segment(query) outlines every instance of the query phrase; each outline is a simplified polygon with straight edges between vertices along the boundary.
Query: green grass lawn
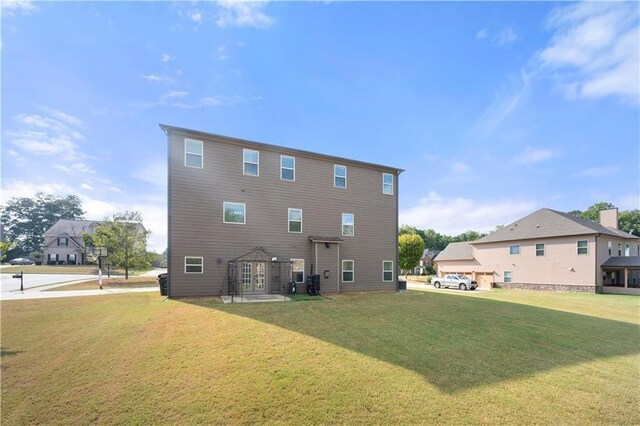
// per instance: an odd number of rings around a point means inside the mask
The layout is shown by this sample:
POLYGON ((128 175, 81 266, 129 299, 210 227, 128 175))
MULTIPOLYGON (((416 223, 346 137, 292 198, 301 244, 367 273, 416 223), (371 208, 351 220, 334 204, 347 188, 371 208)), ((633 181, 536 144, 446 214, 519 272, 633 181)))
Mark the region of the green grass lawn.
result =
POLYGON ((561 294, 499 291, 480 294, 410 291, 403 294, 385 293, 332 296, 330 301, 224 305, 212 299, 169 300, 154 294, 140 294, 2 302, 2 424, 131 424, 236 423, 388 424, 392 423, 577 424, 640 424, 640 380, 640 299, 630 296, 561 294))
MULTIPOLYGON (((140 287, 159 287, 159 285, 156 278, 152 277, 138 277, 132 276, 127 281, 124 277, 112 278, 103 278, 103 289, 135 288, 140 287)), ((59 291, 82 290, 92 290, 99 289, 99 282, 96 278, 95 280, 61 286, 46 290, 44 291, 59 291)))
MULTIPOLYGON (((98 270, 96 265, 19 265, 13 266, 7 264, 0 266, 0 272, 5 273, 13 273, 22 271, 26 274, 79 274, 84 275, 97 274, 98 270)), ((143 273, 148 271, 151 269, 145 269, 147 270, 135 271, 129 270, 130 275, 134 275, 143 273)), ((116 269, 115 268, 110 270, 112 274, 124 274, 124 270, 116 269)), ((106 268, 102 271, 106 274, 106 268)))

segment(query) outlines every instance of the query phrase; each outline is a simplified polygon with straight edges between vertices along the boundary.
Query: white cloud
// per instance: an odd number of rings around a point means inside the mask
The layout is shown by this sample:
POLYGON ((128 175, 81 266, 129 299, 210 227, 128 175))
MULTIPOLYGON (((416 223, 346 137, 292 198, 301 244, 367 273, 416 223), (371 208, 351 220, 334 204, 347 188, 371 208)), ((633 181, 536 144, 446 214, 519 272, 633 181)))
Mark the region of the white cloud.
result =
POLYGON ((177 102, 172 104, 173 107, 188 109, 194 108, 207 107, 215 107, 225 105, 231 105, 239 103, 242 100, 240 96, 236 95, 232 96, 228 96, 220 95, 221 96, 202 97, 198 102, 194 103, 181 103, 177 102))
POLYGON ((491 133, 526 100, 530 92, 532 75, 522 68, 519 80, 513 81, 509 88, 504 90, 496 95, 492 103, 482 114, 474 126, 474 131, 483 134, 487 135, 491 133))
POLYGON ((189 92, 187 91, 169 91, 162 96, 165 98, 178 98, 188 96, 189 92))
POLYGON ((132 173, 132 176, 137 179, 161 188, 165 188, 167 185, 167 165, 165 160, 155 159, 156 160, 147 161, 139 168, 132 173))
POLYGON ((225 54, 220 55, 218 56, 218 60, 227 60, 228 58, 229 57, 225 54))
POLYGON ((54 169, 67 173, 77 172, 87 174, 95 173, 87 161, 94 158, 87 154, 84 146, 85 136, 77 130, 77 126, 82 126, 83 122, 78 118, 58 110, 43 107, 39 109, 47 111, 51 115, 29 114, 19 114, 14 117, 14 124, 7 124, 9 129, 5 131, 5 140, 16 147, 15 151, 17 158, 20 158, 19 151, 38 156, 51 156, 56 155, 56 163, 49 165, 54 169), (64 158, 63 162, 58 158, 64 158))
POLYGON ((476 34, 476 38, 477 40, 481 40, 486 38, 488 34, 486 30, 482 29, 483 30, 479 30, 476 34))
POLYGON ((175 59, 175 57, 167 53, 163 53, 162 56, 162 62, 166 62, 164 63, 171 61, 175 59))
POLYGON ((37 8, 32 0, 1 0, 0 5, 4 16, 14 17, 18 14, 28 15, 37 10, 37 8))
POLYGON ((560 156, 560 152, 556 150, 547 149, 539 148, 536 149, 529 147, 526 150, 519 154, 514 158, 514 161, 521 164, 532 164, 555 158, 560 156))
POLYGON ((236 46, 241 47, 243 47, 247 45, 244 42, 240 41, 239 40, 236 44, 236 46))
POLYGON ((612 176, 618 173, 618 168, 613 166, 595 166, 597 167, 592 167, 581 170, 573 174, 573 176, 578 177, 590 177, 597 178, 601 177, 612 176))
POLYGON ((502 30, 497 34, 495 35, 494 40, 497 45, 500 46, 511 44, 515 42, 519 38, 515 32, 512 27, 507 27, 502 30))
POLYGON ((452 168, 454 172, 459 173, 464 173, 470 170, 470 169, 469 165, 459 161, 457 161, 453 163, 452 168))
POLYGON ((12 150, 8 150, 7 153, 7 155, 14 157, 19 157, 20 155, 16 151, 12 150))
POLYGON ((87 183, 83 183, 79 186, 83 189, 88 190, 93 190, 94 188, 88 184, 87 183))
POLYGON ((202 22, 203 18, 203 12, 197 9, 196 9, 189 11, 187 14, 190 19, 195 22, 199 24, 202 22))
POLYGON ((165 75, 149 74, 145 74, 147 75, 141 75, 140 77, 148 81, 153 82, 157 82, 166 84, 170 84, 175 83, 175 80, 165 75))
POLYGON ((637 3, 617 2, 606 3, 600 2, 584 2, 556 9, 551 15, 548 21, 549 27, 555 31, 549 45, 538 55, 542 66, 554 72, 559 78, 565 94, 568 98, 598 98, 612 96, 631 101, 635 104, 640 102, 640 23, 637 3))
POLYGON ((410 208, 401 210, 399 214, 400 224, 406 224, 422 229, 433 229, 443 234, 456 235, 470 229, 482 232, 492 231, 496 225, 510 223, 531 212, 538 206, 535 202, 528 200, 506 199, 489 200, 485 198, 481 200, 474 200, 462 197, 447 199, 434 192, 430 192, 419 204, 410 208))
POLYGON ((218 17, 215 23, 221 28, 235 26, 244 27, 267 28, 275 23, 275 19, 264 12, 266 6, 266 2, 223 1, 218 1, 218 17))

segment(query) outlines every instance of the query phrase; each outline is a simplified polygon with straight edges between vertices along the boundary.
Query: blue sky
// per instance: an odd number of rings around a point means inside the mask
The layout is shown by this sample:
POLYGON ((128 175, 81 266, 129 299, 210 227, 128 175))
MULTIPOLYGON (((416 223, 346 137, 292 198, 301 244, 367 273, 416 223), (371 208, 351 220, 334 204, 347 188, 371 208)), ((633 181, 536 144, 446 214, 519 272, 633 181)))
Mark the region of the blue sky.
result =
POLYGON ((563 210, 583 209, 597 201, 611 201, 623 209, 640 208, 640 118, 639 11, 637 3, 408 3, 280 2, 258 3, 222 2, 35 2, 10 0, 2 2, 2 131, 2 200, 41 192, 80 195, 89 218, 100 219, 118 210, 140 210, 152 232, 150 247, 162 251, 166 246, 166 140, 157 123, 163 123, 405 168, 400 180, 400 222, 449 234, 471 229, 484 231, 516 219, 542 206, 563 210))

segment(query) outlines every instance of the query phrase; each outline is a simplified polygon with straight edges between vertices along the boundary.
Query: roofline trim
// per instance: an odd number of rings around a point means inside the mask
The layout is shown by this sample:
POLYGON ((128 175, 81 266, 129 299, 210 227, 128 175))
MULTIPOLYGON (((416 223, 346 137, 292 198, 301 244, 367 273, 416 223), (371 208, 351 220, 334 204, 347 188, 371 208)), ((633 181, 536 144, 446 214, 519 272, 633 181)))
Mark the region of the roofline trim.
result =
POLYGON ((277 145, 243 139, 191 129, 168 125, 160 123, 159 126, 167 136, 172 132, 179 133, 183 133, 189 135, 195 135, 211 139, 218 139, 222 142, 239 145, 248 145, 273 150, 284 150, 290 152, 299 154, 303 156, 313 157, 350 163, 367 167, 386 170, 393 171, 398 175, 405 171, 404 169, 373 163, 325 154, 277 145))

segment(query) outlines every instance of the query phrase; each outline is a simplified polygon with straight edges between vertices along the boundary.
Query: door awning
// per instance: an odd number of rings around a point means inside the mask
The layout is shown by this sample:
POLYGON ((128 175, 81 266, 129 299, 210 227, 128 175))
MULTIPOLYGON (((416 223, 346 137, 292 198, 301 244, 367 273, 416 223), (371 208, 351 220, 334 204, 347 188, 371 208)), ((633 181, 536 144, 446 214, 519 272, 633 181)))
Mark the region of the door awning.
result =
POLYGON ((337 237, 331 237, 313 236, 309 236, 309 240, 315 243, 339 244, 340 244, 344 241, 343 240, 337 237))

